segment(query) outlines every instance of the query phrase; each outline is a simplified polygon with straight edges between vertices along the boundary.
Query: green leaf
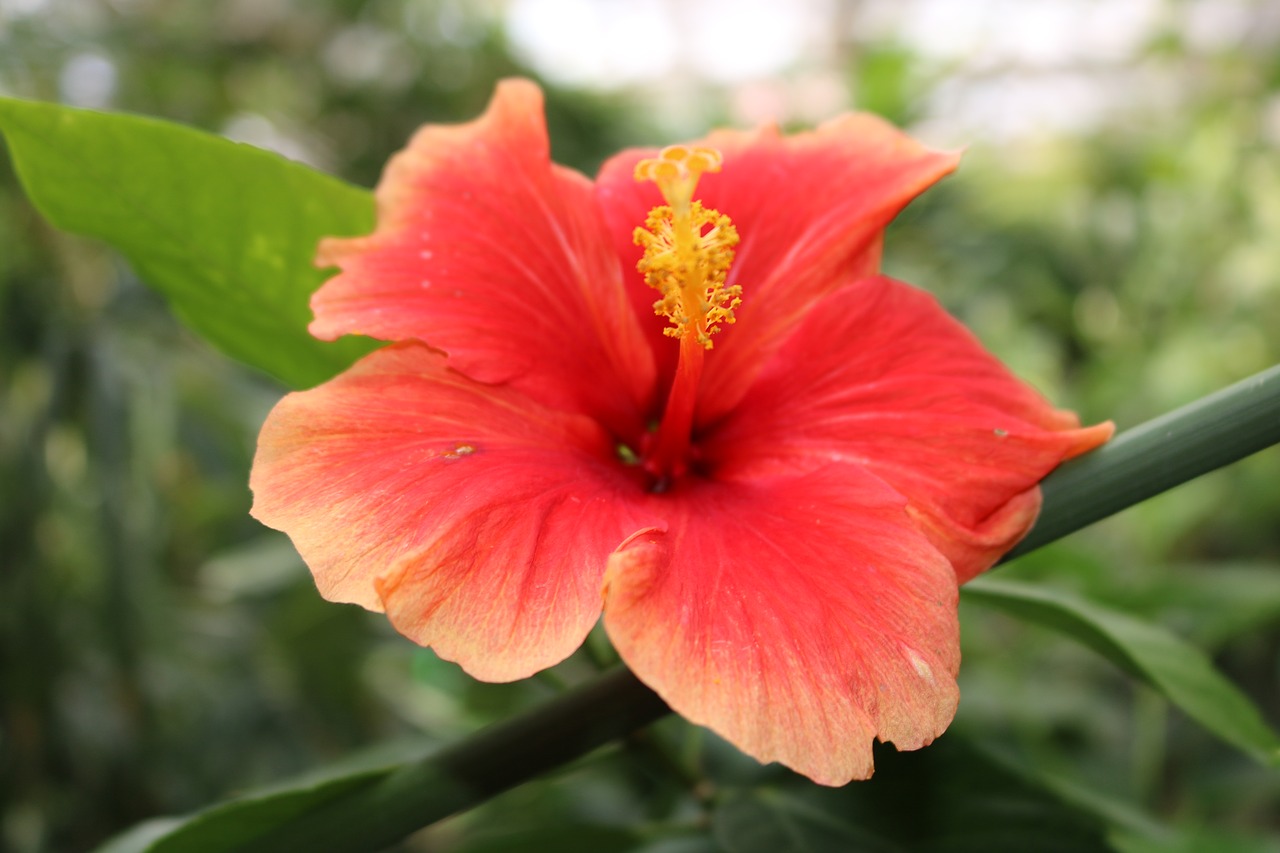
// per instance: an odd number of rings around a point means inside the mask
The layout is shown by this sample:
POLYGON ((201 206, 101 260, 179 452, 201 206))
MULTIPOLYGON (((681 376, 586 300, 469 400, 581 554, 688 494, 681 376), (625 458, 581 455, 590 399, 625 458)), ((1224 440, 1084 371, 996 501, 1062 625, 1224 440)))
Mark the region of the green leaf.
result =
POLYGON ((450 848, 455 853, 569 853, 599 853, 603 851, 627 853, 640 847, 643 840, 639 833, 630 829, 565 821, 558 816, 544 816, 544 826, 495 826, 484 832, 475 833, 450 848))
POLYGON ((991 606, 1028 621, 1057 630, 1082 642, 1131 674, 1146 682, 1182 711, 1216 735, 1267 765, 1280 766, 1280 739, 1267 725, 1252 702, 1217 670, 1203 652, 1160 628, 1074 596, 1039 586, 983 578, 965 585, 963 594, 967 601, 991 606))
POLYGON ((385 848, 424 826, 482 803, 499 793, 560 764, 565 754, 581 755, 669 712, 667 706, 629 671, 621 667, 592 682, 574 688, 521 715, 484 729, 454 745, 423 755, 425 748, 388 744, 377 751, 330 768, 318 779, 295 780, 264 792, 237 798, 163 827, 169 834, 148 833, 146 825, 100 849, 99 853, 274 853, 281 850, 305 850, 314 853, 354 853, 385 848), (122 846, 126 839, 136 837, 144 841, 134 846, 122 846), (592 709, 591 719, 583 718, 583 709, 592 709))
POLYGON ((1215 853, 1276 853, 1278 847, 1271 839, 1247 837, 1230 831, 1222 831, 1205 828, 1194 828, 1180 832, 1176 838, 1153 839, 1125 834, 1113 834, 1109 839, 1117 853, 1204 853, 1208 851, 1215 853))
POLYGON ((224 853, 248 844, 275 827, 288 824, 335 799, 368 787, 385 778, 392 770, 362 772, 315 784, 284 788, 261 794, 250 795, 224 803, 184 819, 165 819, 144 824, 98 849, 98 853, 224 853))
POLYGON ((1274 561, 1232 562, 1217 561, 1213 563, 1169 566, 1165 569, 1170 581, 1157 588, 1137 590, 1145 599, 1129 602, 1122 598, 1116 602, 1128 610, 1144 604, 1176 620, 1174 624, 1186 624, 1198 644, 1208 649, 1215 649, 1233 638, 1258 631, 1263 631, 1280 622, 1280 564, 1274 561))
POLYGON ((763 787, 729 794, 715 812, 716 838, 727 853, 818 853, 822 851, 860 850, 869 853, 895 853, 903 848, 887 840, 879 837, 842 816, 807 802, 801 795, 781 789, 763 787))
POLYGON ((327 768, 225 802, 185 817, 156 819, 139 825, 99 847, 96 853, 222 853, 241 849, 281 826, 290 825, 335 801, 369 789, 400 769, 408 758, 419 758, 428 747, 421 742, 386 744, 368 752, 350 757, 327 768))
POLYGON ((712 821, 717 839, 727 853, 842 853, 849 850, 895 853, 913 851, 960 853, 1021 853, 1029 850, 1077 853, 1110 849, 1105 839, 1106 820, 1070 802, 974 746, 957 734, 947 734, 927 750, 900 754, 888 747, 877 748, 875 777, 838 789, 820 788, 789 774, 775 783, 732 792, 719 801, 712 821))
POLYGON ((103 845, 97 848, 96 853, 142 853, 151 849, 154 844, 169 834, 181 828, 184 822, 183 818, 171 817, 150 819, 114 837, 103 845))
POLYGON ((136 116, 100 113, 44 103, 0 98, 0 124, 20 179, 36 207, 55 225, 71 232, 104 240, 126 256, 142 280, 165 296, 181 320, 228 355, 268 372, 292 387, 305 387, 326 380, 377 345, 354 337, 327 344, 309 337, 309 296, 327 277, 312 264, 318 239, 330 235, 355 235, 371 231, 374 207, 370 194, 275 154, 178 125, 136 116))

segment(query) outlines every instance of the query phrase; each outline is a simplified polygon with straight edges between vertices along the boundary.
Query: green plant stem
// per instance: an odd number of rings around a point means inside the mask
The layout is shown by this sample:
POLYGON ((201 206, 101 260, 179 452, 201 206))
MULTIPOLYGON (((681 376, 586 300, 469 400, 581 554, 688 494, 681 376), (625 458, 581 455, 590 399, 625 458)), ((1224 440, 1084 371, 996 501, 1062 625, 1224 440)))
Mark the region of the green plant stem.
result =
POLYGON ((1126 431, 1093 452, 1062 465, 1041 483, 1044 505, 1034 528, 1001 562, 1006 562, 1192 479, 1250 455, 1280 441, 1280 364, 1192 403, 1126 431))
MULTIPOLYGON (((624 668, 616 669, 523 715, 484 730, 420 762, 407 765, 376 784, 305 815, 245 849, 253 851, 306 850, 339 853, 376 850, 438 820, 467 809, 652 722, 669 712, 665 703, 624 668)), ((1042 546, 1080 528, 1195 477, 1280 442, 1280 370, 1278 366, 1126 432, 1095 452, 1062 466, 1042 483, 1045 499, 1042 514, 1034 529, 1006 560, 1042 546)))

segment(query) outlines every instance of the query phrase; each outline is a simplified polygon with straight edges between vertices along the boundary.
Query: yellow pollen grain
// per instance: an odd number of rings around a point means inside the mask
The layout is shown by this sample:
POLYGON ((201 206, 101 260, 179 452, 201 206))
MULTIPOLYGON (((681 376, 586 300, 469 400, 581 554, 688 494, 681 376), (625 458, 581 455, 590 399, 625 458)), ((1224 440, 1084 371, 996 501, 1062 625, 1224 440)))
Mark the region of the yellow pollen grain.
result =
POLYGON ((725 284, 739 236, 730 218, 692 199, 701 173, 719 171, 723 159, 719 151, 705 147, 669 146, 656 157, 639 161, 634 172, 637 180, 655 182, 668 204, 651 209, 644 225, 635 229, 634 240, 645 252, 636 267, 648 284, 661 295, 654 305, 655 314, 666 317, 672 324, 663 333, 679 339, 691 335, 708 350, 713 346, 710 336, 720 330, 720 323, 733 324, 734 310, 741 302, 741 286, 725 284))

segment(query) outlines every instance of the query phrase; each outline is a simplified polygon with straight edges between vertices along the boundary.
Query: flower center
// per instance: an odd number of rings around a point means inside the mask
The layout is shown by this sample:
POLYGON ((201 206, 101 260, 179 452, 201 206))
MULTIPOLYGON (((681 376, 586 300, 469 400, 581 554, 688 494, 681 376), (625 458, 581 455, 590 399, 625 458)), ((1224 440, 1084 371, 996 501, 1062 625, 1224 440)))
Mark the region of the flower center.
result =
POLYGON ((639 161, 635 171, 636 180, 655 181, 668 204, 651 209, 644 226, 634 230, 634 242, 645 250, 637 268, 648 284, 662 295, 654 304, 655 314, 666 317, 672 324, 663 333, 681 339, 692 335, 705 349, 712 349, 711 335, 720 330, 718 323, 734 323, 733 309, 740 305, 741 286, 725 284, 739 234, 728 217, 693 200, 693 194, 702 172, 719 172, 723 157, 714 148, 665 147, 658 157, 639 161))
POLYGON ((730 218, 692 199, 701 174, 720 171, 722 154, 713 148, 674 146, 663 149, 659 156, 638 162, 635 172, 636 180, 656 182, 667 204, 651 209, 644 226, 634 230, 634 241, 645 251, 636 268, 661 296, 654 304, 655 313, 672 323, 663 333, 680 340, 679 360, 661 422, 642 452, 642 464, 652 479, 652 490, 663 491, 688 470, 695 403, 706 351, 713 347, 712 335, 735 320, 733 310, 740 304, 741 286, 725 284, 739 237, 730 218))

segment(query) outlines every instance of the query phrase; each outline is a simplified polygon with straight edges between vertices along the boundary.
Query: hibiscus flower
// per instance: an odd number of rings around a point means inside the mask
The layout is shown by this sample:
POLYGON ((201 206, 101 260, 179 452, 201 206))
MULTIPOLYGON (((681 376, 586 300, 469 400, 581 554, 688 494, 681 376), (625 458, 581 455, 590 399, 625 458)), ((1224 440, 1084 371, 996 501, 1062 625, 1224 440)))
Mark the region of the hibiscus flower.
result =
POLYGON ((991 565, 1031 527, 1041 502, 1037 482, 1059 462, 1106 441, 1111 424, 1085 428, 1016 379, 926 293, 877 274, 883 228, 905 203, 956 166, 957 155, 930 151, 875 117, 848 114, 807 133, 718 131, 690 146, 623 152, 606 163, 595 181, 551 163, 540 90, 527 81, 507 81, 479 120, 458 126, 426 126, 389 164, 377 189, 378 226, 367 238, 324 240, 318 262, 342 270, 314 295, 312 333, 325 340, 356 333, 393 342, 321 386, 284 397, 263 426, 251 480, 256 518, 290 535, 326 598, 384 612, 397 630, 485 681, 522 679, 571 655, 599 619, 625 663, 678 713, 715 731, 760 761, 778 761, 824 784, 870 776, 873 739, 919 749, 945 730, 958 704, 957 587, 991 565))

